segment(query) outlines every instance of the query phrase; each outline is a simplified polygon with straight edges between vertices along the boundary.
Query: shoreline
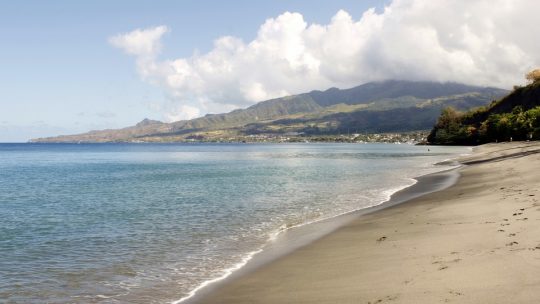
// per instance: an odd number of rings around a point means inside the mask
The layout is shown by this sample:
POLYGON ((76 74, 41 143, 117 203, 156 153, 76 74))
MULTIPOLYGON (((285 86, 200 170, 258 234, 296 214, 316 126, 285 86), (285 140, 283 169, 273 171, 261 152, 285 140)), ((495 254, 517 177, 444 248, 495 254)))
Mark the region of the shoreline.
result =
POLYGON ((255 271, 276 260, 283 258, 302 247, 307 246, 344 226, 360 217, 404 203, 421 196, 446 189, 456 183, 459 177, 459 170, 462 165, 454 161, 455 157, 432 165, 455 165, 455 167, 411 178, 415 183, 393 191, 386 200, 378 204, 313 222, 305 223, 299 226, 289 227, 282 231, 269 243, 255 251, 249 253, 247 257, 241 262, 227 270, 225 274, 217 278, 204 282, 181 299, 171 302, 171 304, 188 303, 186 304, 197 303, 201 299, 223 286, 255 271))
MULTIPOLYGON (((376 303, 396 301, 400 303, 429 303, 454 301, 477 303, 479 299, 489 302, 508 302, 510 298, 499 295, 494 288, 501 281, 514 288, 521 288, 509 283, 499 274, 469 265, 465 261, 477 259, 479 255, 493 263, 495 257, 502 254, 511 259, 514 251, 524 240, 509 242, 495 246, 487 241, 500 241, 502 226, 512 219, 512 213, 501 219, 496 217, 488 202, 495 200, 499 206, 508 197, 501 196, 506 184, 515 180, 497 175, 497 171, 490 167, 497 166, 509 172, 520 170, 527 179, 529 189, 523 191, 534 191, 535 171, 521 164, 536 156, 540 147, 539 143, 510 143, 477 147, 472 155, 461 157, 461 162, 467 165, 458 170, 462 177, 452 186, 412 198, 402 194, 418 185, 428 186, 425 180, 395 193, 396 197, 402 196, 402 200, 394 204, 390 201, 369 209, 379 208, 355 218, 318 239, 300 246, 293 251, 248 271, 239 271, 214 286, 182 303, 278 303, 285 302, 308 303, 376 303), (491 282, 490 288, 473 288, 462 286, 461 281, 474 286, 491 282), (469 204, 477 218, 471 216, 463 204, 469 204), (475 240, 463 249, 463 239, 475 240), (501 190, 488 192, 483 189, 488 187, 501 190), (478 281, 470 282, 469 277, 482 278, 478 281), (448 235, 449 229, 460 233, 448 235), (448 273, 452 273, 449 279, 443 277, 448 273), (489 225, 490 231, 484 231, 489 225), (455 273, 454 268, 462 272, 455 273)), ((540 251, 535 252, 536 245, 530 243, 528 248, 516 251, 529 253, 536 267, 540 267, 540 251)), ((539 297, 540 293, 521 287, 526 291, 521 299, 525 301, 539 297)), ((532 218, 522 218, 518 224, 525 225, 535 222, 532 218)), ((537 194, 528 194, 522 198, 529 203, 537 194)), ((521 231, 509 234, 518 239, 521 231)), ((540 284, 540 279, 529 278, 532 282, 540 284)), ((537 242, 540 247, 540 239, 534 239, 529 242, 537 242)), ((525 272, 526 268, 521 267, 520 273, 525 272)))

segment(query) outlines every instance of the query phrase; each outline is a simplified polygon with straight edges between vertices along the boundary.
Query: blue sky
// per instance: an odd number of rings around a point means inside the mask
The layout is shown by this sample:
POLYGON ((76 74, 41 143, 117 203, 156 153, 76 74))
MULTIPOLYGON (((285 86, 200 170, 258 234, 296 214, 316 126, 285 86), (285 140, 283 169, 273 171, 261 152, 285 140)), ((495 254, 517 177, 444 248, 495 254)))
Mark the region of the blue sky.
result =
POLYGON ((270 98, 334 86, 343 88, 384 79, 451 81, 508 88, 522 83, 524 73, 540 64, 540 46, 532 37, 540 37, 540 28, 535 23, 540 0, 476 0, 464 1, 442 0, 375 0, 203 1, 22 1, 0 1, 0 142, 26 141, 31 138, 83 132, 95 129, 127 127, 145 118, 171 121, 231 110, 270 98))
POLYGON ((214 39, 224 35, 232 35, 248 40, 255 36, 258 28, 267 18, 276 16, 286 11, 300 11, 308 21, 326 22, 340 9, 346 9, 360 16, 365 9, 374 6, 381 7, 382 1, 162 1, 26 1, 0 1, 0 84, 0 142, 13 141, 25 141, 31 137, 86 131, 92 129, 130 126, 146 117, 161 119, 160 114, 152 110, 147 104, 164 98, 162 90, 142 81, 135 71, 133 60, 108 43, 109 36, 141 28, 167 24, 171 31, 164 40, 163 57, 176 56, 189 56, 196 50, 204 52, 210 49, 214 39))

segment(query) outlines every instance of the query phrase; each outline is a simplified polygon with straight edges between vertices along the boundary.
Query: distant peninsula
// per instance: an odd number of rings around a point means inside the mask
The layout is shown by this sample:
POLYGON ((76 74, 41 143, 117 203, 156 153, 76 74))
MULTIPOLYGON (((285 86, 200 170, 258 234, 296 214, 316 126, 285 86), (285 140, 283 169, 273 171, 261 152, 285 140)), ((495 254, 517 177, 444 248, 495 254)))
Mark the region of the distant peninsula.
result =
POLYGON ((404 141, 420 141, 426 134, 417 131, 431 130, 443 108, 451 107, 463 111, 489 104, 507 94, 507 90, 490 87, 481 87, 455 83, 421 82, 415 81, 390 80, 386 81, 368 83, 348 89, 331 88, 325 91, 317 91, 263 101, 249 107, 222 114, 210 114, 199 118, 168 123, 146 119, 131 127, 96 131, 81 134, 32 139, 31 142, 54 143, 97 143, 120 142, 231 142, 320 141, 404 141))

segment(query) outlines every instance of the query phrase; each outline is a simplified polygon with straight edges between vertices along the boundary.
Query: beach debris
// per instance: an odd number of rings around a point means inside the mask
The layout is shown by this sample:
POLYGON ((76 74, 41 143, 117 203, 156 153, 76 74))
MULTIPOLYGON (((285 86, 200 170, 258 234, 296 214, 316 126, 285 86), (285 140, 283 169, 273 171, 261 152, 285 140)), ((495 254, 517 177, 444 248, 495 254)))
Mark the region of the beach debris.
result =
POLYGON ((511 242, 505 245, 508 246, 518 245, 519 243, 515 241, 511 242))
POLYGON ((444 265, 446 266, 442 266, 438 269, 440 270, 444 270, 448 268, 448 266, 444 265))
POLYGON ((380 237, 378 240, 377 238, 377 242, 381 242, 387 239, 387 237, 385 236, 380 237))

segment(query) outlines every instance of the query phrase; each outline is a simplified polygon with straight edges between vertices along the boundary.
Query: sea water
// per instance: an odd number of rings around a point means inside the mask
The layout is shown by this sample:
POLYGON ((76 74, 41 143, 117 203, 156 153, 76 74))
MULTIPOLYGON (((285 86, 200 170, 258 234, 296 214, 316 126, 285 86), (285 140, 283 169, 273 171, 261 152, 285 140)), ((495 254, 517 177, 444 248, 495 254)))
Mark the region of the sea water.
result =
POLYGON ((394 192, 414 183, 413 177, 449 168, 433 164, 471 151, 462 147, 433 147, 387 144, 0 144, 0 301, 18 303, 170 303, 189 297, 195 289, 217 278, 222 278, 242 265, 283 231, 382 203, 394 192))

